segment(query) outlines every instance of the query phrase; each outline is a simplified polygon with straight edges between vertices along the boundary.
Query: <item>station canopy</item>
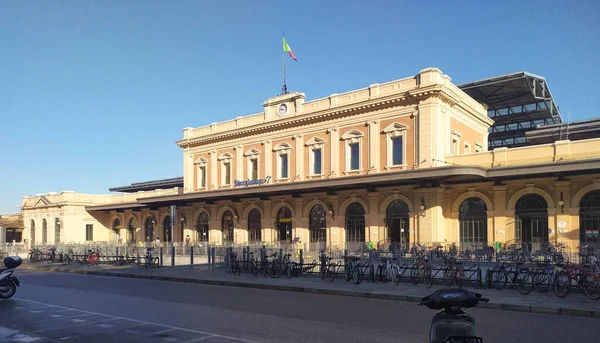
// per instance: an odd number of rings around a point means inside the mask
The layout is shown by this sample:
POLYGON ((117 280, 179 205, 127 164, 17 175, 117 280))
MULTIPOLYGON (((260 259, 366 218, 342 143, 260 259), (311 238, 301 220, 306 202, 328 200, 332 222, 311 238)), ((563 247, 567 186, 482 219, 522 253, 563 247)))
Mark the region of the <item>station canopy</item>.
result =
POLYGON ((515 147, 528 145, 525 133, 543 125, 557 124, 562 122, 558 108, 555 103, 547 83, 543 77, 526 72, 519 72, 457 85, 466 93, 477 101, 487 106, 488 110, 488 115, 495 123, 489 130, 488 146, 490 150, 499 147, 515 147))

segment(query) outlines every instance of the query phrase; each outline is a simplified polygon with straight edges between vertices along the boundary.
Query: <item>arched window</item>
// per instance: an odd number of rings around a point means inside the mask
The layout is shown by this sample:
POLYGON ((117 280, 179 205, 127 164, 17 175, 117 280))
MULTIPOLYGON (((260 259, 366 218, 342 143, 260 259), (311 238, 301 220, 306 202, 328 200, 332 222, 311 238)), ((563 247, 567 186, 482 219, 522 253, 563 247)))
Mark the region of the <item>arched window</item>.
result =
POLYGON ((262 224, 261 219, 261 215, 258 209, 254 208, 249 212, 248 217, 248 224, 249 242, 261 242, 262 239, 261 234, 262 224))
POLYGON ((42 224, 42 244, 43 244, 47 243, 47 223, 46 219, 43 219, 42 224))
POLYGON ((327 226, 326 217, 326 212, 322 205, 318 204, 313 206, 310 212, 309 219, 310 243, 320 242, 326 242, 326 230, 327 226))
POLYGON ((349 242, 365 242, 365 211, 363 207, 360 203, 356 202, 348 206, 345 213, 346 241, 349 242))
POLYGON ((145 227, 146 229, 146 241, 149 242, 154 240, 155 238, 154 228, 156 223, 154 216, 151 216, 147 218, 145 227))
POLYGON ((59 218, 55 218, 55 243, 60 243, 61 227, 61 222, 59 218))
POLYGON ((277 214, 277 227, 276 234, 278 235, 277 239, 283 241, 291 242, 293 237, 292 228, 292 215, 291 210, 285 206, 280 208, 277 214))
POLYGON ((135 217, 134 217, 130 219, 127 230, 127 242, 129 242, 130 243, 135 241, 135 233, 137 226, 137 221, 135 217))
POLYGON ((223 243, 233 243, 234 241, 234 218, 232 212, 228 210, 223 214, 222 219, 222 227, 223 243))
POLYGON ((517 201, 515 208, 515 240, 523 243, 523 249, 532 252, 543 250, 549 239, 548 234, 548 224, 547 203, 543 197, 537 194, 526 194, 517 201))
POLYGON ((113 220, 112 235, 111 240, 117 242, 119 241, 119 231, 121 228, 121 223, 119 218, 115 218, 114 222, 113 220))
POLYGON ((30 244, 33 246, 35 243, 36 236, 35 235, 35 222, 32 218, 30 225, 30 244))
POLYGON ((485 203, 482 199, 475 197, 470 197, 462 202, 459 209, 460 237, 460 248, 464 250, 468 249, 472 251, 476 249, 483 249, 487 244, 487 207, 485 203))
POLYGON ((168 216, 166 216, 163 222, 163 233, 164 237, 163 238, 163 242, 171 242, 172 240, 171 232, 172 228, 171 222, 171 218, 168 214, 168 216))
POLYGON ((209 216, 207 212, 201 212, 198 218, 196 227, 194 240, 200 242, 207 242, 209 237, 209 216))
POLYGON ((400 242, 402 250, 407 250, 409 246, 409 239, 410 235, 409 230, 409 209, 407 204, 403 200, 397 199, 389 204, 386 211, 387 237, 393 249, 399 248, 400 242))
POLYGON ((600 190, 595 190, 586 194, 580 201, 580 242, 581 246, 588 245, 600 246, 600 190))

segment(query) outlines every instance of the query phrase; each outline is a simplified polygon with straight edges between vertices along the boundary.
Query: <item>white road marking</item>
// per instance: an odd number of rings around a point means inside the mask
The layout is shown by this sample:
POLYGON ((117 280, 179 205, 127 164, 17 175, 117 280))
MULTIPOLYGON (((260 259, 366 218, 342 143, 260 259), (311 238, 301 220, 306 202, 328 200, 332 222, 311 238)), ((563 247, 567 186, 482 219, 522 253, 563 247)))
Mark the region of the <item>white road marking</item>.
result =
POLYGON ((214 337, 224 338, 230 340, 248 343, 262 343, 260 342, 246 339, 223 335, 208 332, 197 330, 188 329, 164 324, 159 324, 146 321, 140 320, 117 316, 109 315, 96 312, 89 311, 62 306, 50 304, 42 302, 30 300, 19 298, 12 298, 15 300, 27 302, 35 304, 46 305, 46 307, 50 307, 50 306, 58 308, 73 310, 94 315, 110 317, 114 319, 126 320, 143 324, 168 328, 175 330, 179 330, 187 332, 202 334, 207 335, 214 337))
POLYGON ((169 329, 160 331, 151 333, 146 335, 147 336, 159 335, 165 333, 177 330, 173 328, 171 328, 169 329))
POLYGON ((209 335, 211 336, 202 337, 194 339, 184 342, 182 343, 190 343, 204 340, 209 339, 215 337, 214 335, 209 335))

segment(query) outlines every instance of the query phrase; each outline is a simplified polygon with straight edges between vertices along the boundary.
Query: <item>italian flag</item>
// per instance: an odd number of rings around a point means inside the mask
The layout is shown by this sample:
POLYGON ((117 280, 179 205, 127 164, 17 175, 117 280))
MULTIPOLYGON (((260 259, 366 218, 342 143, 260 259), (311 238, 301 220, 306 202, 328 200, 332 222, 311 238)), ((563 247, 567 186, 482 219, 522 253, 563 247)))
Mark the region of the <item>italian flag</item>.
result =
POLYGON ((283 50, 284 52, 288 52, 291 58, 295 61, 297 61, 296 57, 295 56, 287 42, 284 36, 283 38, 283 50))

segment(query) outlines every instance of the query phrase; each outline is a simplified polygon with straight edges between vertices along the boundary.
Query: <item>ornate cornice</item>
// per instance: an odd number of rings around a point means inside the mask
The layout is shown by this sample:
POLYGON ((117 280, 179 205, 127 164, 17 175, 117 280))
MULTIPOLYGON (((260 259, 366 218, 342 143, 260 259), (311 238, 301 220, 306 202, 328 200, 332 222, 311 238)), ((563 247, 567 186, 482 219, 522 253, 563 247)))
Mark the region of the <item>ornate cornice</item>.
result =
POLYGON ((391 96, 366 101, 361 104, 355 104, 344 106, 334 109, 325 109, 314 113, 314 114, 292 117, 287 120, 274 122, 264 123, 237 130, 232 130, 221 133, 188 139, 181 140, 177 142, 178 146, 184 148, 223 141, 260 134, 266 132, 288 129, 300 126, 310 125, 323 121, 352 116, 387 108, 399 106, 403 103, 410 103, 434 96, 438 97, 445 101, 452 103, 459 102, 453 95, 445 91, 444 87, 440 85, 420 89, 416 89, 400 94, 395 94, 391 96))

